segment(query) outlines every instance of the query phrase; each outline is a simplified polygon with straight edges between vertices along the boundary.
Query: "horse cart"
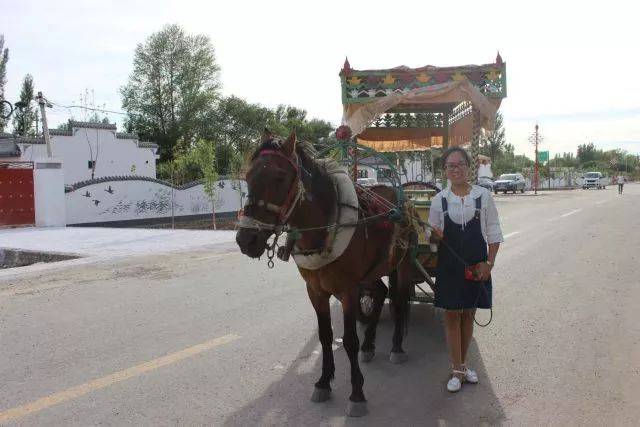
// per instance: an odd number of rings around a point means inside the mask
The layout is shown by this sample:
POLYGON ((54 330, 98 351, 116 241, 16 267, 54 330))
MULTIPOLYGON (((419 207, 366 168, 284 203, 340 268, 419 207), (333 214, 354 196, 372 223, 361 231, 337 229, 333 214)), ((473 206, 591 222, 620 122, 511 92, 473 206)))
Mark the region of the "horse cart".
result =
POLYGON ((481 129, 491 129, 501 99, 506 95, 506 67, 499 55, 493 64, 441 68, 429 66, 415 69, 404 67, 382 70, 354 70, 346 60, 340 75, 342 86, 343 123, 336 131, 336 142, 318 147, 298 142, 294 131, 285 139, 265 129, 260 144, 252 155, 246 178, 249 194, 235 239, 243 254, 255 259, 266 253, 271 268, 276 253, 282 260, 293 256, 317 316, 319 340, 322 346, 322 372, 311 396, 313 402, 326 402, 331 396, 331 383, 335 372, 330 297, 334 296, 341 302, 344 329, 343 344, 351 366, 351 391, 347 411, 349 416, 363 416, 367 411, 360 361, 369 362, 375 357, 375 328, 388 292, 392 302, 394 327, 389 359, 393 364, 407 361, 402 342, 407 328, 409 301, 432 302, 431 290, 435 287, 433 279, 437 262, 437 248, 432 242, 427 223, 431 200, 439 189, 425 178, 428 168, 433 181, 433 167, 426 168, 427 157, 433 163, 432 150, 467 144, 476 163, 472 167, 475 173, 481 129), (368 321, 363 340, 358 340, 357 317, 368 321), (287 233, 285 246, 278 246, 278 237, 287 233), (389 277, 389 290, 379 278, 389 277), (405 153, 412 153, 410 168, 405 153))
MULTIPOLYGON (((432 197, 440 190, 435 184, 434 151, 445 149, 451 146, 463 146, 470 149, 474 163, 472 167, 475 177, 478 163, 480 137, 483 130, 492 130, 497 110, 506 94, 506 65, 498 54, 495 63, 457 67, 425 67, 414 69, 403 67, 373 70, 354 70, 347 59, 340 73, 342 90, 343 124, 337 131, 338 146, 331 149, 339 151, 344 164, 350 169, 354 182, 393 186, 398 194, 396 212, 410 216, 416 231, 409 244, 409 254, 415 267, 411 280, 415 286, 411 289, 410 300, 427 303, 433 302, 434 277, 437 260, 437 246, 430 241, 427 223, 432 197)), ((376 289, 364 284, 361 288, 361 320, 374 309, 376 289)), ((378 301, 381 287, 378 283, 378 301)))

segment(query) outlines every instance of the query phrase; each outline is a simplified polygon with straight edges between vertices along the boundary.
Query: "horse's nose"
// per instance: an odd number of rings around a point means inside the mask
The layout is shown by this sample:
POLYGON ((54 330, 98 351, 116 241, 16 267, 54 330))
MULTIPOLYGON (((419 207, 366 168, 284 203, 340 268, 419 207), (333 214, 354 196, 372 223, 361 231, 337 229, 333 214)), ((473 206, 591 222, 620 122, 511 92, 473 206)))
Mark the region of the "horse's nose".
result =
POLYGON ((251 245, 255 244, 257 238, 255 234, 247 231, 246 229, 240 229, 236 235, 236 242, 241 250, 242 254, 248 254, 249 249, 251 245))

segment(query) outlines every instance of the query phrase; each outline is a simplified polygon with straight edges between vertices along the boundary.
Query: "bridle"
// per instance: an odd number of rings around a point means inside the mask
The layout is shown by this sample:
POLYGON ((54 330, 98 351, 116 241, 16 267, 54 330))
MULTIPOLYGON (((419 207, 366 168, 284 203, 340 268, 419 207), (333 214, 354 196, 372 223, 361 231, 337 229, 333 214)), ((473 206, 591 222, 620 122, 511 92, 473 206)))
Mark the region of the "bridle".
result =
POLYGON ((301 168, 298 162, 298 158, 294 151, 295 162, 289 157, 283 154, 280 150, 272 149, 264 149, 259 152, 258 157, 270 155, 276 156, 285 159, 295 172, 295 177, 287 193, 287 195, 282 205, 278 205, 265 201, 261 199, 255 200, 250 197, 245 207, 250 206, 254 204, 259 207, 263 207, 268 211, 276 214, 276 221, 271 223, 260 221, 250 216, 244 215, 241 217, 238 223, 239 228, 243 228, 256 229, 260 231, 270 231, 280 235, 285 224, 286 224, 305 193, 303 182, 301 176, 301 168))

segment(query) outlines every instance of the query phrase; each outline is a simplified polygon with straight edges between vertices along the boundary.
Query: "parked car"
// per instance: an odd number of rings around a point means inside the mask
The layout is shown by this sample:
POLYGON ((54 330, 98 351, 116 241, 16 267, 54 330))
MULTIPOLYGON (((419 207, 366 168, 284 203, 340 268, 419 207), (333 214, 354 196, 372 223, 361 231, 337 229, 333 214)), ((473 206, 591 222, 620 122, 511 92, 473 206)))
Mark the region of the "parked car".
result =
POLYGON ((501 190, 505 195, 508 191, 512 191, 514 194, 518 191, 524 194, 525 190, 525 180, 522 174, 518 173, 512 173, 508 174, 502 174, 494 183, 493 191, 496 195, 501 190))
POLYGON ((377 180, 374 178, 358 178, 356 183, 366 187, 370 186, 374 186, 378 184, 377 180))
POLYGON ((478 185, 487 189, 492 192, 494 191, 494 182, 493 178, 487 176, 483 176, 478 178, 478 185))
POLYGON ((606 183, 605 178, 601 172, 587 172, 583 177, 584 180, 582 188, 587 189, 591 188, 604 189, 606 188, 606 183))

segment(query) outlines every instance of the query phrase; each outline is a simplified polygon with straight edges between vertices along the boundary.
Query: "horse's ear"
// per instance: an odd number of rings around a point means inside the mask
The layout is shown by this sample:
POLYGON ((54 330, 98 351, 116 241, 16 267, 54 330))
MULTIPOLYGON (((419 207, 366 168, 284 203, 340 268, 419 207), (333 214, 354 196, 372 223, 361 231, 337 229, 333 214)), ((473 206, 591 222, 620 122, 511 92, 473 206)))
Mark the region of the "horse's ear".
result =
POLYGON ((294 153, 296 145, 297 140, 295 130, 293 130, 282 146, 282 150, 287 156, 291 156, 294 153))
POLYGON ((273 133, 266 127, 265 127, 262 134, 261 138, 261 142, 263 143, 273 138, 273 133))

